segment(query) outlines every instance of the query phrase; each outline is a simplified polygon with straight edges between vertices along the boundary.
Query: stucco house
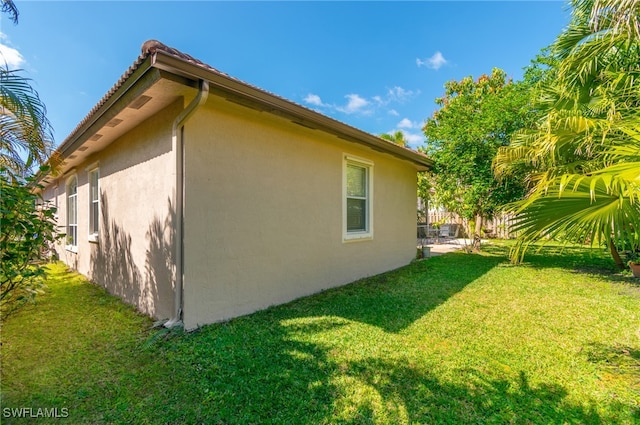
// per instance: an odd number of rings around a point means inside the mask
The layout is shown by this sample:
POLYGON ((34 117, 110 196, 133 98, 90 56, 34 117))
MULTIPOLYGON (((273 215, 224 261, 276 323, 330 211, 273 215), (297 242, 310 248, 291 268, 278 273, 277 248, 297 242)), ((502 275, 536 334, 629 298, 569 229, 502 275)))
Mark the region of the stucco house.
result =
POLYGON ((416 247, 416 172, 429 168, 432 162, 422 154, 381 139, 220 72, 186 54, 152 40, 142 45, 142 54, 56 150, 63 166, 56 175, 44 175, 44 198, 58 207, 58 223, 66 238, 55 248, 61 260, 150 316, 168 320, 168 325, 182 322, 186 329, 238 316, 408 264, 414 258, 416 247))

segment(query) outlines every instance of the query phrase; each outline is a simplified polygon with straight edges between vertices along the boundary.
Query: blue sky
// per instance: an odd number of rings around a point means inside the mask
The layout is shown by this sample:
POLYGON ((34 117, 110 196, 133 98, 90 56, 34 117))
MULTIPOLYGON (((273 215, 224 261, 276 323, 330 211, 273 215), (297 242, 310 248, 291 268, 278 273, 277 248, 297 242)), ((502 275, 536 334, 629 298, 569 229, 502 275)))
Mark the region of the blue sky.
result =
POLYGON ((141 53, 139 48, 147 39, 155 39, 191 55, 228 74, 373 134, 402 130, 414 148, 422 143, 421 125, 436 109, 434 99, 443 95, 445 81, 491 72, 492 67, 503 68, 515 81, 522 77, 523 69, 542 48, 550 44, 569 22, 570 13, 565 2, 553 1, 345 2, 287 2, 49 1, 14 0, 20 12, 19 25, 13 25, 4 14, 0 19, 0 48, 9 67, 23 69, 47 106, 48 116, 54 128, 56 142, 60 144, 141 53))

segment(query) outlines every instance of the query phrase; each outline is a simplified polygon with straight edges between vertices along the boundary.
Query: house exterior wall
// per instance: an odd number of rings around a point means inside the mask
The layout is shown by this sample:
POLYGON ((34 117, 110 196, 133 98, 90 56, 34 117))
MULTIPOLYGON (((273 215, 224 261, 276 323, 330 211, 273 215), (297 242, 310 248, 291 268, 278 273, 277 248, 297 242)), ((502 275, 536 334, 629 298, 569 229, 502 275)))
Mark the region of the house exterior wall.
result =
POLYGON ((173 313, 175 272, 174 261, 175 208, 172 204, 175 176, 175 158, 172 151, 171 128, 173 120, 184 106, 181 99, 142 123, 112 143, 103 150, 89 157, 85 162, 48 185, 43 193, 45 199, 57 204, 60 233, 65 233, 67 221, 66 181, 73 175, 77 176, 78 235, 77 248, 73 251, 68 249, 64 240, 55 247, 59 258, 71 267, 152 317, 161 319, 171 317, 173 313), (96 164, 99 168, 100 214, 98 240, 94 242, 89 240, 89 172, 96 164))
POLYGON ((415 257, 416 189, 416 167, 409 163, 316 130, 309 129, 280 118, 235 104, 216 96, 210 96, 209 100, 188 122, 184 130, 185 148, 184 296, 184 324, 187 329, 248 313, 408 264, 415 257), (373 239, 343 242, 343 159, 345 154, 373 162, 373 239))

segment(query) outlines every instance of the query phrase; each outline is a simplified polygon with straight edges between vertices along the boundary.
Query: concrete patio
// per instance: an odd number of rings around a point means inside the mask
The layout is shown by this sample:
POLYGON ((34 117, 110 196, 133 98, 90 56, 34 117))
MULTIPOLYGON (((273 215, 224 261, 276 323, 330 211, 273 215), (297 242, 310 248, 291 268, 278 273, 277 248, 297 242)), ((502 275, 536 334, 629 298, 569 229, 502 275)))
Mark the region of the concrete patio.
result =
MULTIPOLYGON (((430 239, 423 245, 430 247, 431 256, 436 256, 455 251, 462 249, 466 246, 470 246, 473 242, 471 239, 459 238, 455 238, 457 239, 435 240, 430 239)), ((418 238, 417 242, 417 246, 419 249, 422 245, 422 240, 418 238)))

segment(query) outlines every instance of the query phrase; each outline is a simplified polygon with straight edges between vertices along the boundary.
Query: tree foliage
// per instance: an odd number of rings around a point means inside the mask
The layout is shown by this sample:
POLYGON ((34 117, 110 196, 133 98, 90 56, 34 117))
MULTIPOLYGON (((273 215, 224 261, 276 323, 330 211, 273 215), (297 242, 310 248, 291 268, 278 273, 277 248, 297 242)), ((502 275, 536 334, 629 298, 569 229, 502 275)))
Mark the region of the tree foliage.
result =
POLYGON ((33 165, 42 165, 50 159, 53 148, 53 137, 51 127, 46 115, 46 109, 35 90, 31 87, 29 79, 21 75, 19 70, 11 70, 4 68, 0 68, 0 166, 12 175, 25 176, 30 172, 33 165))
MULTIPOLYGON (((6 174, 19 178, 27 176, 31 171, 32 166, 45 164, 48 160, 50 165, 56 166, 56 159, 51 157, 53 150, 53 135, 50 123, 46 116, 46 109, 37 92, 32 87, 29 79, 20 74, 21 70, 17 69, 10 69, 6 66, 0 68, 0 166, 6 174)), ((14 24, 18 23, 19 11, 12 0, 2 0, 1 12, 6 13, 14 24)))
MULTIPOLYGON (((33 177, 27 177, 33 165, 47 162, 55 167, 57 163, 51 156, 53 141, 51 126, 46 117, 46 110, 37 93, 30 85, 30 80, 19 74, 19 70, 0 69, 0 255, 0 312, 5 316, 27 302, 33 301, 42 284, 45 271, 41 264, 42 255, 56 239, 55 211, 42 203, 42 199, 36 193, 43 188, 36 184, 33 177)), ((19 12, 12 0, 2 0, 1 12, 9 14, 9 18, 17 25, 19 12)))
POLYGON ((0 172, 1 193, 0 200, 0 255, 0 310, 5 317, 27 302, 33 302, 43 284, 42 280, 45 274, 45 270, 41 261, 49 248, 57 238, 55 234, 55 209, 43 203, 41 197, 33 191, 40 189, 34 182, 32 178, 25 182, 18 181, 4 172, 0 172))
POLYGON ((394 134, 385 133, 380 135, 380 138, 390 141, 400 146, 407 146, 408 144, 405 138, 405 136, 403 132, 399 130, 398 130, 393 133, 394 134))
POLYGON ((542 238, 561 238, 567 240, 606 244, 617 264, 623 266, 617 249, 638 249, 640 245, 640 132, 640 2, 636 0, 574 0, 571 23, 549 49, 553 65, 552 78, 542 78, 537 88, 534 107, 542 112, 542 118, 526 129, 516 134, 510 146, 501 149, 496 159, 496 172, 503 176, 515 175, 525 166, 534 170, 529 176, 530 191, 526 200, 515 204, 511 207, 518 216, 519 241, 512 252, 512 260, 520 260, 531 243, 542 238))
POLYGON ((466 219, 474 219, 476 240, 479 240, 483 220, 493 216, 502 204, 520 198, 524 195, 522 183, 519 179, 497 180, 492 170, 493 160, 499 147, 507 145, 512 134, 524 125, 529 116, 527 109, 528 96, 526 84, 507 81, 505 72, 499 69, 493 69, 491 75, 483 75, 475 80, 470 76, 458 81, 450 81, 445 84, 445 95, 435 101, 440 108, 426 122, 423 130, 427 140, 425 151, 434 160, 435 194, 437 202, 466 219))

